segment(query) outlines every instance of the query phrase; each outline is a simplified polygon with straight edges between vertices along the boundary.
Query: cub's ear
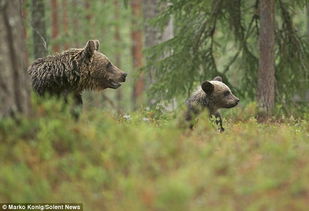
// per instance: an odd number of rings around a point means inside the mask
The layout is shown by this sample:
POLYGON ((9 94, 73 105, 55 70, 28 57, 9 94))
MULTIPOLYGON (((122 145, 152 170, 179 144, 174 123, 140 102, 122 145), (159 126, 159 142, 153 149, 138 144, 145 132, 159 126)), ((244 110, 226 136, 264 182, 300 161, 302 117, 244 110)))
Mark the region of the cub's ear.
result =
POLYGON ((214 85, 210 82, 208 81, 204 81, 201 86, 201 87, 205 93, 209 95, 213 93, 214 89, 214 85))
POLYGON ((84 61, 90 62, 95 51, 99 49, 100 44, 98 40, 89 40, 86 44, 86 45, 83 50, 82 53, 82 57, 86 60, 84 61))
POLYGON ((212 80, 214 81, 218 81, 222 82, 222 77, 218 76, 217 76, 212 80))

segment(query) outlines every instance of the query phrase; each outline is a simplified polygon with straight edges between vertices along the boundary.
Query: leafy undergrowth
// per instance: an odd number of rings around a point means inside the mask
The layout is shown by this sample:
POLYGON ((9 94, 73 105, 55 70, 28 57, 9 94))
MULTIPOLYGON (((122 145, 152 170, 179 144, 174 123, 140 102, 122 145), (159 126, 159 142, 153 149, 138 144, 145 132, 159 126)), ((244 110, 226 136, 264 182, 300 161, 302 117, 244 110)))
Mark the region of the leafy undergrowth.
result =
POLYGON ((226 132, 219 134, 205 116, 201 117, 194 131, 178 128, 176 118, 167 116, 154 118, 154 113, 147 111, 116 118, 108 112, 98 111, 84 111, 79 121, 74 121, 61 105, 52 103, 33 107, 35 112, 30 119, 22 118, 17 122, 10 119, 0 120, 0 202, 72 202, 83 203, 85 210, 165 210, 170 211, 197 210, 304 210, 308 209, 309 188, 309 122, 304 120, 291 120, 258 124, 250 113, 251 108, 235 111, 237 115, 229 114, 225 120, 226 132))

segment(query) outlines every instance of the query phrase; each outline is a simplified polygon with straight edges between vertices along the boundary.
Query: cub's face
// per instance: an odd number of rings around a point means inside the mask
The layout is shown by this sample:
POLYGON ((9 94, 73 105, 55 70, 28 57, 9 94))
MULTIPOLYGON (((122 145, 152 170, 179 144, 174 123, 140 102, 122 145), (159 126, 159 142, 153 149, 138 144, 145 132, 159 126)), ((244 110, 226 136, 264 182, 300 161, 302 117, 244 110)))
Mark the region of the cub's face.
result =
POLYGON ((110 88, 116 89, 121 86, 121 82, 125 82, 127 74, 111 63, 109 59, 103 54, 99 52, 95 52, 93 56, 93 60, 91 61, 90 68, 90 74, 92 79, 93 79, 97 89, 101 89, 110 88))
POLYGON ((222 78, 218 76, 212 80, 203 82, 201 86, 203 90, 212 101, 213 105, 217 108, 231 108, 237 105, 239 101, 239 99, 234 95, 233 94, 228 86, 222 82, 222 78))

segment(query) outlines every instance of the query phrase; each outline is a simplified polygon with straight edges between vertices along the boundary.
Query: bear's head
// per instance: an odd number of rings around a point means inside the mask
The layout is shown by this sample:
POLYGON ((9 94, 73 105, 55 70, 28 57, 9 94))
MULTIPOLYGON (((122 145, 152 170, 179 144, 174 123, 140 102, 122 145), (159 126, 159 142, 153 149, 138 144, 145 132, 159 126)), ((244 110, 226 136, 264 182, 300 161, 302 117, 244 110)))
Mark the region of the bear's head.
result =
POLYGON ((237 105, 239 101, 239 99, 234 95, 233 94, 228 86, 222 82, 222 79, 219 75, 212 80, 210 81, 204 81, 201 86, 202 90, 205 92, 208 97, 212 101, 212 105, 217 108, 231 108, 237 105))
POLYGON ((121 82, 125 82, 127 74, 111 63, 107 56, 102 53, 98 51, 100 44, 98 40, 89 40, 84 48, 75 57, 80 70, 81 83, 85 89, 95 89, 100 90, 108 88, 116 89, 121 86, 121 82))

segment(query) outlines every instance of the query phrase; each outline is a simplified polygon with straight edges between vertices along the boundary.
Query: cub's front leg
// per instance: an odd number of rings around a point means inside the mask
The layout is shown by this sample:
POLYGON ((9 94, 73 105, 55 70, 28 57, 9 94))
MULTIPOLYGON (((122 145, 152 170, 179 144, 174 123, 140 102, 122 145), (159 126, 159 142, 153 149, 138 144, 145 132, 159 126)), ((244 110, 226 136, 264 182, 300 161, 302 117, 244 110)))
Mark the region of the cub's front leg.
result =
POLYGON ((222 120, 221 116, 219 112, 215 112, 212 116, 216 117, 215 118, 215 123, 218 125, 219 129, 220 132, 224 132, 224 129, 222 124, 222 120))

